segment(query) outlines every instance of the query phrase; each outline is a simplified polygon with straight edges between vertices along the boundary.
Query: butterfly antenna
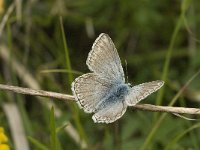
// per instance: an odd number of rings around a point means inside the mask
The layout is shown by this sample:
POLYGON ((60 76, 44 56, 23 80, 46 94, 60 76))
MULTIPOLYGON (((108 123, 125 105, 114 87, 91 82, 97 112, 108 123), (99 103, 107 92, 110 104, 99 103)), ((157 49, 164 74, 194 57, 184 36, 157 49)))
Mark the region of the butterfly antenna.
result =
POLYGON ((128 74, 127 65, 127 61, 125 59, 125 63, 126 69, 125 67, 126 71, 126 76, 127 82, 128 84, 128 74))

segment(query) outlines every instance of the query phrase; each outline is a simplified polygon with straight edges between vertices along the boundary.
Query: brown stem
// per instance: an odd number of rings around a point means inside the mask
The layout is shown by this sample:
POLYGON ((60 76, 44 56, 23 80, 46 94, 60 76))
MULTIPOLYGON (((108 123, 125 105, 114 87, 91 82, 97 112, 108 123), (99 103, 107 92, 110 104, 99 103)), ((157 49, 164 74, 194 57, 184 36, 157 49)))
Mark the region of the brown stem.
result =
MULTIPOLYGON (((46 91, 42 90, 36 90, 28 88, 25 88, 14 86, 0 84, 0 89, 2 90, 6 90, 22 94, 38 96, 46 97, 55 98, 63 100, 75 100, 74 96, 70 95, 53 92, 46 91)), ((151 111, 158 112, 179 113, 177 114, 193 114, 200 115, 200 109, 196 108, 191 108, 179 107, 163 106, 159 106, 148 104, 138 104, 132 107, 141 110, 151 111)))

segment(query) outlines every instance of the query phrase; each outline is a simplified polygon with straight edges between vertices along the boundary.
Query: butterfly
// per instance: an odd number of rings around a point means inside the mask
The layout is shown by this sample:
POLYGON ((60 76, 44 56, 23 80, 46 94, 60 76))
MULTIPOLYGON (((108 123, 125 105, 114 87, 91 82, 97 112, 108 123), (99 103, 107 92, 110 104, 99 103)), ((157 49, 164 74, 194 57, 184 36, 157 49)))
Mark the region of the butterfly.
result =
POLYGON ((130 84, 125 83, 125 78, 124 73, 118 53, 113 42, 109 36, 105 33, 101 33, 94 43, 91 50, 88 55, 86 63, 89 69, 93 73, 87 73, 80 76, 75 79, 72 84, 72 91, 76 101, 80 107, 87 113, 93 113, 92 119, 96 123, 111 123, 122 117, 126 110, 128 106, 133 106, 145 98, 152 93, 163 87, 164 81, 157 80, 157 81, 148 82, 133 86, 133 88, 130 84))

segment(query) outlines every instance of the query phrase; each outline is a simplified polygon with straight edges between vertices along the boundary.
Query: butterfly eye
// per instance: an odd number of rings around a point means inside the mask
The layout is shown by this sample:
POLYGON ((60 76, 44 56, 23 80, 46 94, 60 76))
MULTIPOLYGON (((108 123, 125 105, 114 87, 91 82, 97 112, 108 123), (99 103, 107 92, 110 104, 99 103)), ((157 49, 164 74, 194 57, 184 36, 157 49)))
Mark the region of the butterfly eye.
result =
POLYGON ((128 86, 132 88, 133 86, 129 83, 128 82, 128 86))

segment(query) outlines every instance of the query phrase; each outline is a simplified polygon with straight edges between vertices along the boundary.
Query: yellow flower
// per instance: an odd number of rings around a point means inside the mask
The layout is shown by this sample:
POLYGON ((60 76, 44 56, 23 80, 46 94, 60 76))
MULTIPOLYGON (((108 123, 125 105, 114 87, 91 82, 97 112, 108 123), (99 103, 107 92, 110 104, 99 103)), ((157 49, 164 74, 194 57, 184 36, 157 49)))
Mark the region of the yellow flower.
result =
POLYGON ((9 146, 6 144, 0 144, 0 150, 10 150, 9 146))
POLYGON ((4 128, 0 127, 0 150, 10 150, 9 146, 6 144, 5 144, 8 140, 7 136, 4 134, 4 128))
POLYGON ((0 16, 4 11, 4 0, 0 0, 0 16))
MULTIPOLYGON (((8 140, 7 136, 4 134, 4 130, 1 126, 0 129, 0 145, 2 143, 6 143, 8 140)), ((1 149, 0 148, 0 150, 1 150, 1 149)))

